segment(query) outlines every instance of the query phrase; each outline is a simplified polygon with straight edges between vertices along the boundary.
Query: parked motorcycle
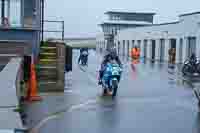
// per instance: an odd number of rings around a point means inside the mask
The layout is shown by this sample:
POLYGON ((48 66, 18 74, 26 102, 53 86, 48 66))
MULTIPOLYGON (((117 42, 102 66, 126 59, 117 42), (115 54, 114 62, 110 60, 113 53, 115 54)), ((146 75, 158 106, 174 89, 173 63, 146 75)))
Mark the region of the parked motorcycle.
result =
POLYGON ((189 59, 185 61, 183 66, 182 71, 183 75, 187 75, 190 76, 188 75, 195 76, 200 75, 200 64, 199 60, 193 60, 189 59))
POLYGON ((104 95, 110 93, 112 94, 112 97, 115 97, 117 93, 118 87, 118 85, 120 81, 122 70, 122 68, 115 62, 116 63, 110 62, 108 64, 107 62, 106 68, 103 74, 102 80, 102 84, 103 92, 104 95))

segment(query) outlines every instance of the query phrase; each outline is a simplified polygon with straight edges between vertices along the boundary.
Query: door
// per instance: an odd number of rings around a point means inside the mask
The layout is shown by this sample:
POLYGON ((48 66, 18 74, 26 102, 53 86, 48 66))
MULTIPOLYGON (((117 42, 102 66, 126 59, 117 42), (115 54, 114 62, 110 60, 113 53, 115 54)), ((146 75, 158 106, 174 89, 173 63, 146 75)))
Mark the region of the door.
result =
POLYGON ((183 39, 181 37, 179 47, 179 62, 182 63, 183 57, 182 58, 183 54, 183 39))
POLYGON ((196 53, 196 37, 189 37, 188 40, 188 46, 187 57, 190 57, 192 54, 193 53, 197 54, 196 53))
POLYGON ((120 41, 118 41, 118 56, 120 53, 120 41))
POLYGON ((122 55, 125 56, 125 40, 123 40, 123 48, 122 55))
POLYGON ((144 49, 143 54, 145 59, 147 56, 147 40, 144 40, 144 49))
POLYGON ((127 40, 127 57, 129 57, 129 49, 130 45, 129 47, 130 43, 129 45, 129 40, 127 40))
POLYGON ((164 57, 165 53, 164 54, 165 50, 165 46, 164 48, 165 42, 164 38, 163 40, 162 38, 160 41, 160 55, 159 53, 160 57, 160 61, 163 62, 164 61, 164 57))
POLYGON ((176 61, 176 39, 170 39, 170 47, 171 53, 170 51, 169 59, 170 63, 175 63, 176 61))
POLYGON ((132 40, 132 48, 134 48, 134 46, 135 40, 132 40))
POLYGON ((152 44, 151 57, 152 60, 155 60, 155 54, 156 42, 155 40, 152 40, 152 44))
POLYGON ((141 40, 139 40, 137 42, 139 50, 141 47, 141 40))

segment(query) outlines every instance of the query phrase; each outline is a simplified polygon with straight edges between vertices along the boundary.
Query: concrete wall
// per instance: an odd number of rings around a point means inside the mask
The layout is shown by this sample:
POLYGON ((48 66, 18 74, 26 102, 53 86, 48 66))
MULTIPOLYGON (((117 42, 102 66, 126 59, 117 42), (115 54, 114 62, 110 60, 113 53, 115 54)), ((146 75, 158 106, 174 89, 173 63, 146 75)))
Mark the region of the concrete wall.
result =
POLYGON ((65 51, 66 53, 65 48, 65 44, 63 43, 58 43, 57 41, 56 45, 57 49, 57 88, 62 91, 64 90, 65 86, 65 53, 66 55, 65 51))
MULTIPOLYGON (((19 42, 23 42, 27 44, 27 45, 31 45, 28 47, 32 49, 31 53, 32 52, 36 55, 38 55, 39 51, 39 44, 38 31, 34 30, 16 29, 6 29, 8 30, 3 29, 5 30, 0 30, 0 42, 3 41, 11 42, 10 44, 11 46, 14 41, 19 42)), ((29 54, 31 54, 30 51, 29 54)))

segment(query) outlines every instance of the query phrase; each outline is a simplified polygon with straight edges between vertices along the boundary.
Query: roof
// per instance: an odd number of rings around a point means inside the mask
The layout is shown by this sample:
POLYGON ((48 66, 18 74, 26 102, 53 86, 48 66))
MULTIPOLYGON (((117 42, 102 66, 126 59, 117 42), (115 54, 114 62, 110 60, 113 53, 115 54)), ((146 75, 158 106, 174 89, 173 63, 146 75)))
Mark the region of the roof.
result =
MULTIPOLYGON (((169 22, 157 24, 146 25, 142 26, 135 27, 134 29, 145 28, 153 27, 157 26, 161 26, 170 25, 179 24, 180 22, 181 21, 176 21, 174 22, 169 22)), ((126 30, 131 30, 134 28, 129 28, 127 29, 123 29, 126 30)))
POLYGON ((123 20, 116 21, 108 20, 106 21, 105 21, 101 24, 99 25, 108 24, 113 24, 118 25, 116 24, 121 25, 150 25, 153 23, 142 21, 121 21, 123 20))
POLYGON ((187 16, 191 15, 200 14, 200 12, 191 12, 193 13, 188 13, 179 15, 179 17, 187 16))
POLYGON ((79 37, 72 37, 70 38, 64 38, 64 40, 95 40, 97 38, 93 37, 81 37, 83 38, 79 37))
POLYGON ((149 26, 156 26, 165 25, 174 24, 178 24, 179 22, 180 21, 177 21, 173 22, 169 22, 157 24, 153 24, 149 26))
POLYGON ((104 13, 107 14, 138 14, 151 15, 155 15, 157 13, 147 12, 128 12, 114 11, 108 11, 104 13))

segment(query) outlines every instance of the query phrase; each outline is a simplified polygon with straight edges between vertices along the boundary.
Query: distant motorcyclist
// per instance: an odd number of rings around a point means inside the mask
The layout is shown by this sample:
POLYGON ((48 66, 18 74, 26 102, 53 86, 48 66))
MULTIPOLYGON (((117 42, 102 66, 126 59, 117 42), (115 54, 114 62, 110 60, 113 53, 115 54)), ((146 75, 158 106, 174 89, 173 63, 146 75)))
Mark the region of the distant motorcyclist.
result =
POLYGON ((101 67, 99 73, 99 84, 98 82, 99 86, 102 82, 103 73, 104 73, 106 66, 106 64, 112 60, 115 60, 117 64, 121 67, 122 67, 122 64, 115 50, 116 49, 111 49, 109 52, 107 49, 107 52, 103 59, 102 64, 101 62, 101 67))
POLYGON ((78 62, 79 64, 82 57, 84 52, 86 52, 88 55, 88 48, 81 48, 80 51, 79 60, 78 58, 78 62))
POLYGON ((199 61, 198 61, 195 53, 192 53, 188 60, 185 61, 183 66, 182 69, 182 73, 185 75, 191 75, 192 73, 192 77, 195 73, 196 74, 200 75, 200 71, 199 67, 200 69, 200 65, 199 61))

